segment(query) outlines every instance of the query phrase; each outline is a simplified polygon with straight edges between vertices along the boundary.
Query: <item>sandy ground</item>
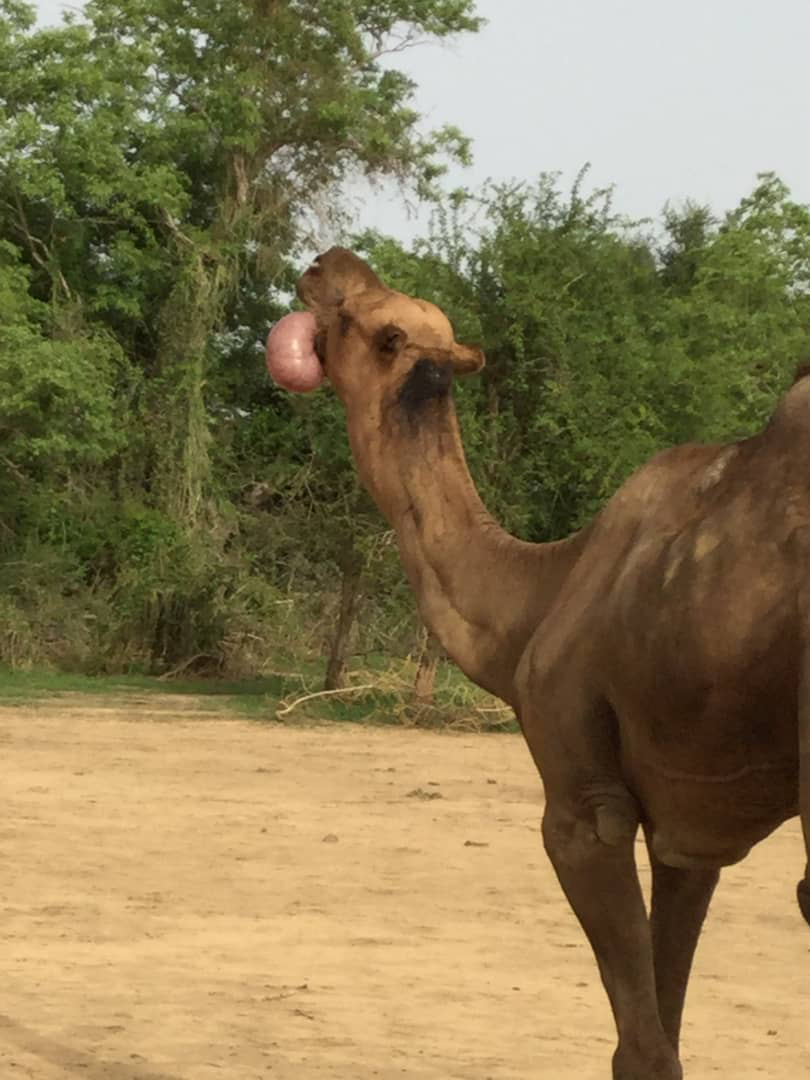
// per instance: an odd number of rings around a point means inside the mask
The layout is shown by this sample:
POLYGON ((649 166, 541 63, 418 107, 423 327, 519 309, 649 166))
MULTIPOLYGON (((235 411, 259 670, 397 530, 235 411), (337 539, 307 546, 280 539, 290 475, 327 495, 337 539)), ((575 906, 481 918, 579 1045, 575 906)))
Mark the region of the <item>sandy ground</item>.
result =
MULTIPOLYGON (((551 874, 540 840, 541 789, 520 738, 342 727, 306 729, 257 724, 203 711, 197 702, 177 699, 69 700, 0 710, 2 876, 0 882, 0 1079, 65 1080, 360 1080, 408 1077, 414 1080, 607 1080, 613 1040, 610 1017, 591 956, 551 874)), ((789 1080, 810 1076, 810 936, 792 896, 803 859, 798 824, 792 821, 739 866, 725 873, 699 950, 688 1009, 684 1057, 688 1079, 789 1080)))

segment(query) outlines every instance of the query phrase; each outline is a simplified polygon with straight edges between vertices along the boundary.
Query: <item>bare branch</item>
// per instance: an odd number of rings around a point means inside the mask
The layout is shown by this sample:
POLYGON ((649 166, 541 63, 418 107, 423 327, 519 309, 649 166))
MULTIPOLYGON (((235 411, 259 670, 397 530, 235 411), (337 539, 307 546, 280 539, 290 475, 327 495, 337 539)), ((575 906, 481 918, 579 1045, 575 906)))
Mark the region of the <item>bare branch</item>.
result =
POLYGON ((17 220, 16 228, 25 238, 34 261, 52 277, 56 277, 68 300, 72 299, 72 292, 50 248, 38 237, 31 232, 23 204, 18 190, 14 195, 17 220), (54 274, 54 264, 57 268, 54 274), (44 253, 44 258, 40 251, 44 253))
POLYGON ((193 241, 182 231, 170 212, 165 207, 161 207, 160 211, 160 215, 164 223, 174 236, 181 242, 193 248, 195 246, 193 241))
POLYGON ((374 684, 366 684, 358 686, 349 687, 341 689, 323 690, 305 695, 297 699, 283 709, 279 710, 275 714, 277 718, 288 714, 294 710, 297 706, 309 700, 323 697, 340 695, 375 689, 374 684))

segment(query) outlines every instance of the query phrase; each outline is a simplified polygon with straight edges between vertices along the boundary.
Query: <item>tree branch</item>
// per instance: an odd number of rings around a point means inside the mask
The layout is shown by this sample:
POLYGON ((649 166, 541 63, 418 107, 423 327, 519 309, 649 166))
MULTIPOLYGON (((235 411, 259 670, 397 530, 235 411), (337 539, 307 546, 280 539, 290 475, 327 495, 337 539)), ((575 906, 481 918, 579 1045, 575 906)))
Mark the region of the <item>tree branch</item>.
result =
POLYGON ((372 684, 364 684, 364 685, 328 690, 324 690, 307 694, 297 699, 281 710, 276 710, 276 718, 289 714, 299 705, 309 700, 323 697, 340 695, 367 690, 372 690, 376 687, 372 684))

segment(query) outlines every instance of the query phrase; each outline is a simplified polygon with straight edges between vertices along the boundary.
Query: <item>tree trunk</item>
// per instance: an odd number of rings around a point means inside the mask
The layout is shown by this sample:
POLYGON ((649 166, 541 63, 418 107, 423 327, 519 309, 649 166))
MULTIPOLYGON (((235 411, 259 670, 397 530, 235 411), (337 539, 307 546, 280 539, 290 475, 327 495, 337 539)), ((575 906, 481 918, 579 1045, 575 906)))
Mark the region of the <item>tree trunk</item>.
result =
POLYGON ((353 629, 360 601, 363 564, 362 555, 351 546, 339 561, 341 572, 341 597, 337 624, 331 646, 324 686, 326 690, 341 689, 344 684, 345 668, 353 629))
POLYGON ((200 253, 182 251, 174 285, 161 310, 155 375, 151 381, 151 430, 155 459, 153 489, 163 510, 190 534, 197 528, 207 492, 211 485, 210 425, 204 397, 208 343, 217 323, 224 296, 223 271, 220 266, 207 266, 200 253))
POLYGON ((437 639, 427 628, 423 627, 420 636, 420 649, 417 670, 414 685, 414 697, 421 704, 432 704, 433 700, 435 681, 438 663, 441 653, 441 647, 437 639))

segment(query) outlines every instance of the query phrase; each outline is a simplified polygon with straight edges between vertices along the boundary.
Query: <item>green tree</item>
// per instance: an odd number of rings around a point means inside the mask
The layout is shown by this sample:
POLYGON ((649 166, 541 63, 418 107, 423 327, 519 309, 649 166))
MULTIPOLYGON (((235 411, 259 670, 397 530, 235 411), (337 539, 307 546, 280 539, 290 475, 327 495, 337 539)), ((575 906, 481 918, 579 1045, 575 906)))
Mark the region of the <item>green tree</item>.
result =
POLYGON ((667 428, 674 441, 724 439, 750 433, 765 421, 777 396, 789 382, 798 360, 806 355, 810 341, 810 208, 792 200, 786 186, 772 174, 763 174, 751 195, 714 227, 704 214, 704 225, 699 235, 692 231, 689 245, 682 243, 694 224, 694 209, 687 207, 681 218, 668 221, 671 236, 681 242, 680 263, 690 265, 688 281, 673 281, 668 273, 674 262, 664 260, 664 280, 668 288, 669 310, 668 332, 681 351, 683 369, 676 395, 661 404, 662 412, 669 413, 667 428), (672 415, 671 407, 677 401, 680 419, 672 415))
POLYGON ((720 222, 695 204, 664 212, 664 243, 612 213, 610 190, 585 192, 585 172, 565 194, 554 176, 542 176, 538 184, 494 186, 437 214, 431 237, 407 253, 389 239, 366 235, 359 242, 396 287, 431 298, 450 313, 461 335, 483 343, 488 360, 481 377, 457 388, 470 464, 486 502, 508 527, 529 538, 544 539, 565 535, 591 518, 628 474, 662 447, 692 440, 729 439, 760 427, 807 347, 810 209, 792 201, 786 188, 774 176, 763 176, 751 196, 720 222))
MULTIPOLYGON (((0 239, 14 246, 28 269, 28 294, 48 308, 41 335, 84 342, 115 341, 142 381, 128 397, 123 449, 106 482, 134 504, 164 516, 167 527, 144 531, 140 509, 123 526, 164 546, 179 527, 187 555, 203 595, 240 527, 233 500, 246 471, 256 473, 268 442, 277 444, 295 430, 296 412, 282 395, 272 395, 269 417, 257 346, 266 331, 274 294, 282 298, 292 279, 290 266, 319 227, 340 227, 342 185, 358 176, 394 176, 424 197, 432 195, 447 158, 467 159, 467 141, 452 127, 424 134, 412 104, 414 84, 389 63, 392 53, 419 40, 441 39, 478 28, 472 0, 393 0, 383 4, 281 0, 192 0, 94 0, 58 29, 34 30, 32 8, 15 0, 0 2, 0 239)), ((162 623, 161 604, 179 617, 184 602, 170 579, 184 576, 155 553, 159 576, 148 604, 162 623)), ((292 436, 284 466, 291 481, 308 449, 292 436)), ((174 636, 186 646, 194 636, 187 624, 174 636)), ((190 618, 199 622, 199 604, 188 595, 190 618)), ((138 581, 149 578, 139 563, 138 581)))
POLYGON ((657 447, 661 428, 648 402, 659 387, 648 362, 648 326, 661 292, 655 259, 647 243, 612 213, 609 190, 583 194, 584 173, 568 194, 561 193, 556 176, 543 176, 536 185, 490 186, 476 199, 438 217, 430 243, 420 245, 409 261, 377 249, 417 283, 413 260, 420 266, 422 292, 449 310, 460 335, 482 343, 488 359, 481 377, 457 388, 470 465, 488 506, 509 528, 533 540, 563 535, 584 522, 631 469, 657 447))
POLYGON ((101 317, 152 376, 153 477, 171 514, 195 522, 209 477, 207 417, 201 389, 208 375, 208 345, 247 276, 269 287, 284 273, 284 258, 303 237, 307 215, 320 211, 338 218, 337 188, 350 174, 397 175, 426 195, 441 171, 440 154, 465 157, 466 141, 453 128, 420 136, 411 103, 412 82, 383 63, 386 53, 421 36, 439 38, 478 27, 470 0, 366 4, 200 0, 180 6, 172 0, 90 0, 82 17, 58 29, 30 32, 30 13, 19 3, 7 5, 0 63, 3 134, 0 149, 5 233, 21 245, 35 270, 37 294, 65 304, 77 296, 90 317, 101 317))

